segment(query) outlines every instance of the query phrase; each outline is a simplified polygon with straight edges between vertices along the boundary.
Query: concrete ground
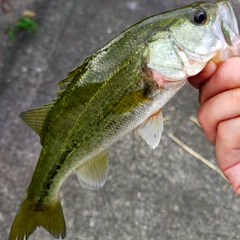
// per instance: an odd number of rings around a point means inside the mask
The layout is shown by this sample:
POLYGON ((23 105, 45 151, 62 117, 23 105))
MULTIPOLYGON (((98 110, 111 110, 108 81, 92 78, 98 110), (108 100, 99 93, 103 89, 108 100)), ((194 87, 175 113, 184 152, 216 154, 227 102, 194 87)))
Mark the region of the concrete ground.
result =
MULTIPOLYGON (((184 240, 190 239, 197 240, 225 240, 240 239, 240 200, 221 177, 178 146, 168 137, 168 133, 172 133, 204 157, 215 163, 214 149, 206 139, 200 128, 190 121, 189 117, 198 113, 197 91, 187 84, 164 108, 164 115, 171 118, 166 122, 161 145, 152 151, 143 140, 131 133, 109 148, 110 167, 108 180, 102 189, 95 191, 82 189, 74 173, 67 179, 62 188, 60 195, 67 226, 67 240, 104 240, 108 239, 131 240, 175 239, 184 240)), ((121 0, 67 0, 30 0, 16 1, 10 0, 6 3, 11 11, 6 13, 0 9, 0 200, 0 240, 7 240, 11 225, 23 195, 31 179, 40 151, 39 138, 18 116, 21 111, 40 106, 52 100, 57 89, 56 83, 64 77, 68 71, 84 58, 98 49, 121 31, 140 20, 154 14, 191 3, 191 0, 141 0, 137 1, 121 0), (7 26, 15 23, 25 9, 36 11, 36 19, 41 29, 35 33, 18 33, 14 42, 2 32, 7 26)), ((53 239, 44 229, 38 228, 29 239, 53 239)), ((240 21, 240 0, 232 0, 237 17, 240 21)))

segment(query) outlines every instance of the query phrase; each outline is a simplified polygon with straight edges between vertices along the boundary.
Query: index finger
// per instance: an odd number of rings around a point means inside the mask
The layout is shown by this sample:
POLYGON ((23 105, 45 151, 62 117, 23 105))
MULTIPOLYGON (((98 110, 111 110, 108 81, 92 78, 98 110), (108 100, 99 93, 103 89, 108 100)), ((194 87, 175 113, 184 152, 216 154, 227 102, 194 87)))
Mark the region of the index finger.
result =
POLYGON ((200 104, 202 104, 209 99, 218 94, 222 92, 240 87, 240 68, 239 70, 240 62, 240 58, 234 57, 236 58, 231 58, 223 62, 218 68, 216 72, 213 76, 210 81, 208 81, 201 87, 200 92, 199 100, 200 104))

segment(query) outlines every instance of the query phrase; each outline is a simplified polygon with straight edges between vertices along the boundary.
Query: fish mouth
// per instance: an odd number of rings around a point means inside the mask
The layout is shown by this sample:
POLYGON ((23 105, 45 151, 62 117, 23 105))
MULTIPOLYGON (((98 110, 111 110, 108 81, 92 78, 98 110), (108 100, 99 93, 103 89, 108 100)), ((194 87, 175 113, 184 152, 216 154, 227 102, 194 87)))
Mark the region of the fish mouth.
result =
POLYGON ((215 21, 212 26, 212 29, 215 36, 219 39, 222 44, 222 48, 212 60, 217 64, 218 64, 227 59, 231 57, 238 56, 240 53, 240 39, 238 27, 237 20, 233 11, 232 7, 229 2, 220 0, 216 2, 216 4, 218 9, 217 14, 215 21))

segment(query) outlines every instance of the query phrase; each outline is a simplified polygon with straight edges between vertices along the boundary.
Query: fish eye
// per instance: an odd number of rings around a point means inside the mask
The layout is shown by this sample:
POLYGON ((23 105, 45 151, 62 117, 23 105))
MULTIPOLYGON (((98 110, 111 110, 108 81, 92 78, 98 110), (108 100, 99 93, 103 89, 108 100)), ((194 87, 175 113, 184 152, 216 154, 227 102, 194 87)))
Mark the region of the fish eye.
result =
POLYGON ((194 22, 198 24, 203 24, 207 19, 207 13, 203 10, 197 10, 194 14, 194 22))

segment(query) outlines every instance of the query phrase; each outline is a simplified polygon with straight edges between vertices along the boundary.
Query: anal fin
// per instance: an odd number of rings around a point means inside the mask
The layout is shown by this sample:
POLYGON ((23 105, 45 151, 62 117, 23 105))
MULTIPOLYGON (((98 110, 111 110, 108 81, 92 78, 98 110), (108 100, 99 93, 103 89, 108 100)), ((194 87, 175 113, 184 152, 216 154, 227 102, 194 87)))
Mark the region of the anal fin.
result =
POLYGON ((157 147, 161 139, 162 134, 163 130, 163 120, 162 109, 160 109, 160 110, 152 115, 147 119, 140 125, 138 127, 136 130, 137 133, 146 141, 148 145, 150 145, 153 149, 157 147))
POLYGON ((87 161, 82 164, 77 168, 76 168, 78 179, 81 184, 84 188, 93 189, 97 189, 102 187, 106 181, 107 180, 108 166, 108 162, 107 153, 108 152, 104 151, 99 154, 93 158, 87 161))

